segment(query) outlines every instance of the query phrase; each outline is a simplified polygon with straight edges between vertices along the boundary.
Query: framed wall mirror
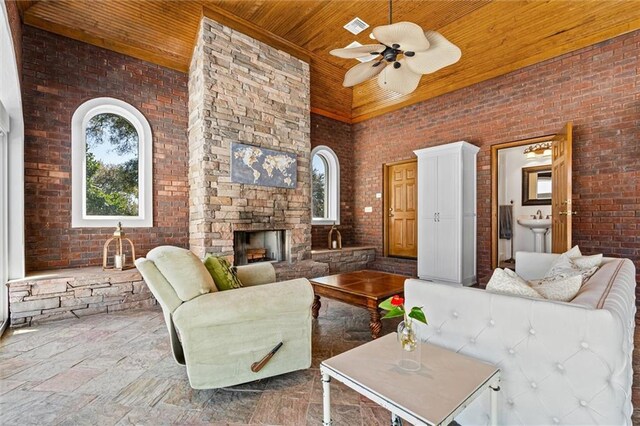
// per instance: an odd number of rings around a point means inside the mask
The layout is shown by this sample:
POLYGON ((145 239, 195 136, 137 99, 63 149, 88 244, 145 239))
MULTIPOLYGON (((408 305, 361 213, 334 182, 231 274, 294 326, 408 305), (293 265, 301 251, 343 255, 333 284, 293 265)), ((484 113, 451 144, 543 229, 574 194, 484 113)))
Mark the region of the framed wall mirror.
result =
POLYGON ((522 168, 522 205, 551 205, 552 182, 551 165, 543 165, 541 166, 526 167, 522 168))

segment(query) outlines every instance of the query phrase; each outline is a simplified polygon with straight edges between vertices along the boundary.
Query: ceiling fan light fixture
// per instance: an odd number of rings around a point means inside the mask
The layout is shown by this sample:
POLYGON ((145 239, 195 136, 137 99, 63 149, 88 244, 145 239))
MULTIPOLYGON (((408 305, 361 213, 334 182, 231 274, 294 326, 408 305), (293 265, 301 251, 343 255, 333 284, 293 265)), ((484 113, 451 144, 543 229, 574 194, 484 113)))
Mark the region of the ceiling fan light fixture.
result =
POLYGON ((334 49, 330 53, 335 56, 342 58, 352 58, 364 62, 376 60, 375 63, 364 68, 357 64, 345 74, 344 87, 351 87, 378 75, 378 83, 380 87, 405 95, 414 91, 418 87, 422 74, 428 74, 455 63, 461 58, 461 52, 459 48, 435 31, 424 31, 419 25, 409 22, 401 22, 392 24, 392 2, 389 1, 389 25, 374 27, 369 37, 380 43, 363 46, 355 42, 343 49, 334 49), (393 67, 386 67, 387 64, 393 64, 393 67))

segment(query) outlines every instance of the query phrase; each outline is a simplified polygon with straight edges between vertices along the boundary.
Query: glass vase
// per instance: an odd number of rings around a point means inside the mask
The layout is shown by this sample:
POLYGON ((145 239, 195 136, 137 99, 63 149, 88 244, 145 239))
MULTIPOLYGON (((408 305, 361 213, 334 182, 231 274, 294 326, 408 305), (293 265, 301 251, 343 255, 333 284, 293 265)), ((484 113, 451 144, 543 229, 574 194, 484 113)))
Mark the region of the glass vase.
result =
POLYGON ((398 341, 401 347, 401 356, 398 364, 401 369, 408 371, 418 371, 421 367, 421 345, 416 335, 412 318, 405 317, 405 320, 400 322, 397 329, 397 335, 398 341))

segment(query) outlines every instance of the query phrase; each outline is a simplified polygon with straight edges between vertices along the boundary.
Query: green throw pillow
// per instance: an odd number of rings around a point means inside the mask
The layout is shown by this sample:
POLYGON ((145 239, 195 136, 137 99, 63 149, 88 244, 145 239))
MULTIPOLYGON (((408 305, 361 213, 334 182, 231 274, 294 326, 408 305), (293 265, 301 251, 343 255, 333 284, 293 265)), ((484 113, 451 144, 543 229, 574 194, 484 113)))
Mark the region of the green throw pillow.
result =
POLYGON ((205 266, 211 275, 215 283, 218 290, 221 291, 243 287, 242 284, 238 278, 235 269, 226 258, 213 256, 209 254, 204 261, 205 266))

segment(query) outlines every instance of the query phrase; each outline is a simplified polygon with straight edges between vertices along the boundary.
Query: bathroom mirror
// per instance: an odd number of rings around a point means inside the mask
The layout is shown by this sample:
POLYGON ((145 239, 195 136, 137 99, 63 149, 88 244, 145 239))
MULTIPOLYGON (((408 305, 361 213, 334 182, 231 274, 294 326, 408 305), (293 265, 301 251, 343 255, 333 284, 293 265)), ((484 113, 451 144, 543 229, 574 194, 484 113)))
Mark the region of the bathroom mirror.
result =
POLYGON ((527 167, 522 168, 522 205, 551 205, 552 180, 551 179, 551 165, 527 167))

